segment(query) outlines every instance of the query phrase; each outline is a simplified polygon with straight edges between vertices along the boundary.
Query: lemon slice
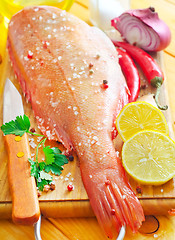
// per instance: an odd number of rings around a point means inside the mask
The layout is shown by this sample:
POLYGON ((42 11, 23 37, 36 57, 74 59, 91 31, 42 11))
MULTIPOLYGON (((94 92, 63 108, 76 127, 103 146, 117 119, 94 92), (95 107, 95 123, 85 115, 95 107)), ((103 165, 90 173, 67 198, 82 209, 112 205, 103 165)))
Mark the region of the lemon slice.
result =
POLYGON ((168 130, 168 126, 166 122, 166 120, 163 114, 159 109, 148 103, 143 101, 143 102, 139 101, 127 104, 121 111, 119 115, 116 120, 116 126, 119 133, 123 141, 125 141, 135 134, 136 133, 140 131, 147 130, 152 130, 159 131, 167 135, 168 135, 169 131, 168 130))
POLYGON ((156 131, 147 130, 138 132, 134 135, 124 143, 122 151, 122 159, 123 165, 126 171, 135 179, 140 182, 144 184, 150 184, 157 185, 162 184, 166 182, 172 178, 175 174, 175 142, 168 137, 164 134, 156 131))

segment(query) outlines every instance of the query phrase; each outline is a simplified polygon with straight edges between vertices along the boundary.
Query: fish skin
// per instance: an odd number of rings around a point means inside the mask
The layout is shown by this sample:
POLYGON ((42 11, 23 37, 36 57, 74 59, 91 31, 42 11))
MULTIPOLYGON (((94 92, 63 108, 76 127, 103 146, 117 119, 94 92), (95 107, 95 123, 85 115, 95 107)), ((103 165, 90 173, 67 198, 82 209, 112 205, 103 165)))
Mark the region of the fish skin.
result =
POLYGON ((112 238, 115 231, 119 232, 122 225, 129 225, 134 233, 141 226, 144 216, 142 208, 137 198, 131 188, 120 160, 116 155, 112 140, 112 135, 114 132, 115 118, 125 104, 128 103, 128 89, 119 65, 117 53, 114 46, 104 33, 95 27, 91 27, 76 17, 66 12, 53 7, 28 7, 13 16, 9 24, 8 41, 8 48, 13 67, 28 101, 30 101, 38 124, 43 134, 47 136, 50 140, 59 140, 70 151, 73 149, 77 154, 80 161, 80 168, 83 182, 90 200, 91 205, 100 224, 108 237, 112 238), (103 79, 108 81, 108 88, 103 88, 103 79), (112 215, 110 209, 114 209, 112 215))

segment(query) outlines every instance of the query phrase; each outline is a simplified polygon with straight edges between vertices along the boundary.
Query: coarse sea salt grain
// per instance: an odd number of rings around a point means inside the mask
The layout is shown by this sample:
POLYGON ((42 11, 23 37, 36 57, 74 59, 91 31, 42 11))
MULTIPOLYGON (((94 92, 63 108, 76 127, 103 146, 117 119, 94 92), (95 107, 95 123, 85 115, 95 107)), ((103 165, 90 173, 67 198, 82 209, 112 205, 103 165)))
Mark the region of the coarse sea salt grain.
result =
POLYGON ((78 111, 74 111, 74 115, 78 115, 78 111))
POLYGON ((118 158, 119 156, 119 151, 116 151, 116 154, 118 158))
POLYGON ((53 20, 54 19, 58 16, 54 13, 52 15, 53 20))
POLYGON ((71 176, 71 172, 69 172, 66 176, 66 177, 70 177, 71 176))
POLYGON ((27 61, 29 60, 27 56, 24 56, 24 60, 27 61))
POLYGON ((29 144, 33 149, 37 147, 37 145, 33 142, 29 142, 29 144))

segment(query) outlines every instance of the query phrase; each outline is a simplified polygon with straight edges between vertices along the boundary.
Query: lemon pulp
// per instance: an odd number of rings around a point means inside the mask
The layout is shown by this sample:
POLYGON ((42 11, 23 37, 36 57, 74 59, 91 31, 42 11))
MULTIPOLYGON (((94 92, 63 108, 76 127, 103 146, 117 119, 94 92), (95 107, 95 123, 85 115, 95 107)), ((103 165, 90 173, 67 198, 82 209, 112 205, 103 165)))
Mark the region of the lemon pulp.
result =
POLYGON ((131 137, 136 133, 140 131, 147 130, 153 130, 161 132, 167 135, 168 135, 169 132, 167 123, 165 118, 163 114, 159 109, 148 103, 143 101, 137 102, 135 102, 127 104, 121 111, 119 115, 116 120, 116 126, 119 133, 123 141, 125 141, 131 137))
POLYGON ((157 185, 162 184, 166 182, 172 178, 175 174, 175 145, 174 141, 164 134, 156 131, 147 130, 138 132, 134 135, 124 143, 122 150, 122 159, 123 165, 126 171, 135 179, 140 182, 144 184, 150 184, 157 185))

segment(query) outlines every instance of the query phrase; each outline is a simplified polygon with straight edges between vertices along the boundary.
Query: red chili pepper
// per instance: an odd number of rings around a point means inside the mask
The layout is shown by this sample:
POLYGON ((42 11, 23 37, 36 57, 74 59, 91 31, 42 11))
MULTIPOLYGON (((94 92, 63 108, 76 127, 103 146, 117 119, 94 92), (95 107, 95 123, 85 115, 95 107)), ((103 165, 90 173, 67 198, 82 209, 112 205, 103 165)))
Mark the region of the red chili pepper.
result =
POLYGON ((140 79, 138 71, 136 66, 132 59, 128 54, 127 52, 122 50, 122 49, 117 48, 117 50, 119 57, 119 63, 123 72, 124 76, 125 76, 128 87, 130 91, 129 102, 131 102, 136 101, 136 100, 138 97, 140 89, 140 79))
POLYGON ((167 104, 166 106, 160 106, 158 102, 158 97, 160 92, 160 88, 163 82, 164 78, 164 77, 163 73, 158 65, 152 57, 147 53, 141 49, 128 43, 124 42, 114 42, 114 45, 118 47, 120 47, 126 50, 129 55, 136 61, 141 68, 146 77, 153 87, 157 88, 157 91, 155 95, 155 100, 158 107, 162 110, 166 110, 168 108, 167 104))

